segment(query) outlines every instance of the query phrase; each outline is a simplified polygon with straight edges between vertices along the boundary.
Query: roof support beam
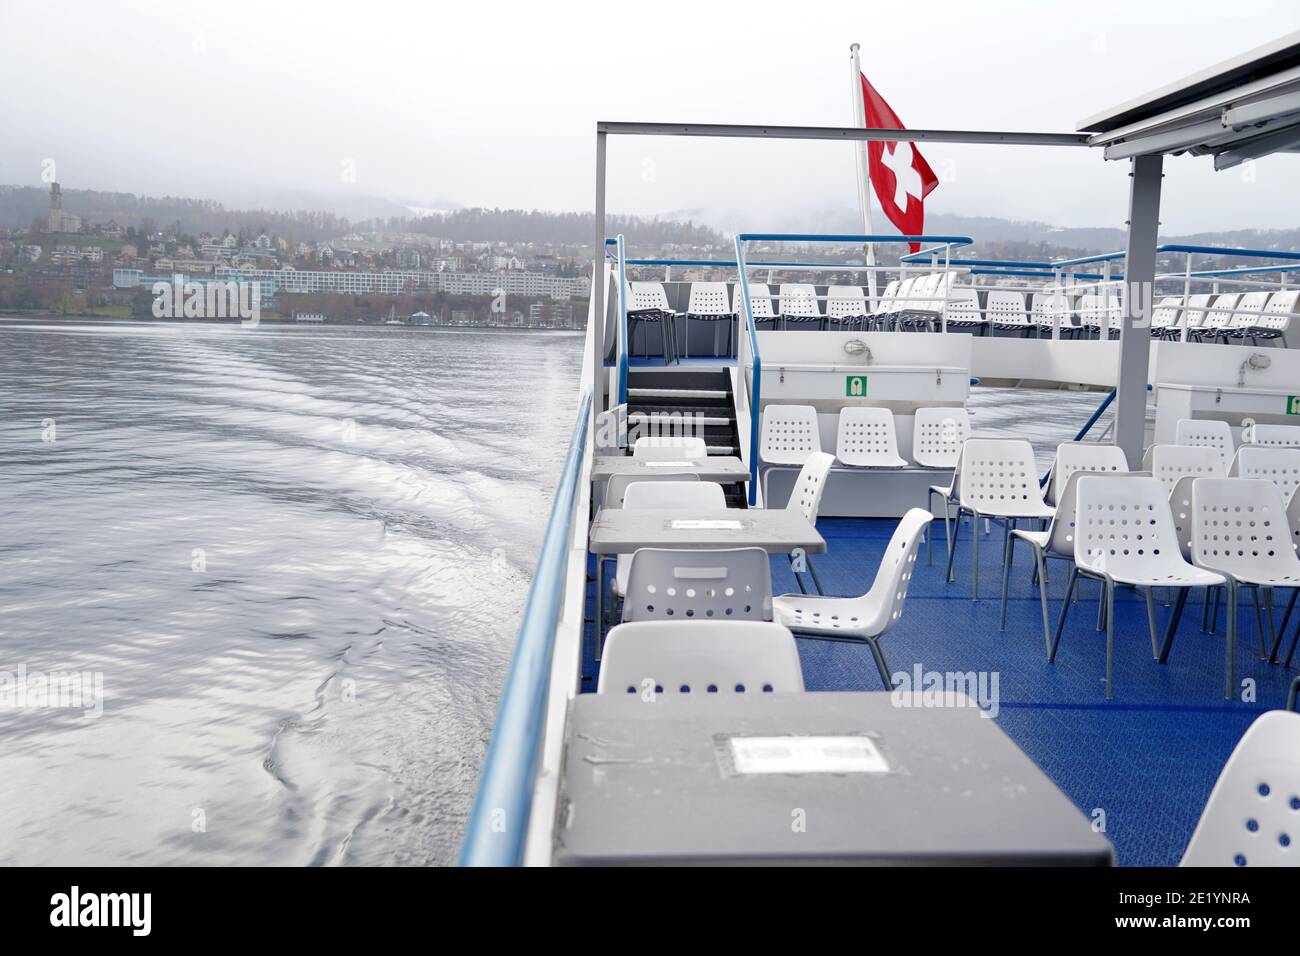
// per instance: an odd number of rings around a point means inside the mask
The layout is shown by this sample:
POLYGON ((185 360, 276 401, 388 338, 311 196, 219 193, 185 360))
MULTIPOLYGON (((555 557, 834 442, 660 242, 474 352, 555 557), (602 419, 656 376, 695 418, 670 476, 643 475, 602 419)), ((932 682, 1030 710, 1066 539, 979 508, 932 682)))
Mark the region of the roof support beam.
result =
POLYGON ((591 387, 592 392, 590 433, 594 444, 600 437, 600 416, 605 410, 604 387, 608 377, 605 365, 605 346, 604 336, 607 309, 606 302, 607 282, 605 264, 606 232, 606 171, 607 135, 597 131, 595 160, 594 261, 592 292, 593 305, 589 333, 592 351, 589 358, 592 378, 591 387))
POLYGON ((867 129, 856 127, 771 126, 718 124, 618 122, 602 121, 597 123, 597 132, 619 135, 677 136, 794 139, 856 141, 915 142, 919 141, 982 144, 1057 146, 1087 146, 1089 138, 1086 134, 1021 132, 905 129, 867 129))
POLYGON ((1149 330, 1154 286, 1163 158, 1161 154, 1136 156, 1132 159, 1128 231, 1125 266, 1124 305, 1125 312, 1121 332, 1117 382, 1115 442, 1125 453, 1133 470, 1141 468, 1145 436, 1148 371, 1151 343, 1149 330))

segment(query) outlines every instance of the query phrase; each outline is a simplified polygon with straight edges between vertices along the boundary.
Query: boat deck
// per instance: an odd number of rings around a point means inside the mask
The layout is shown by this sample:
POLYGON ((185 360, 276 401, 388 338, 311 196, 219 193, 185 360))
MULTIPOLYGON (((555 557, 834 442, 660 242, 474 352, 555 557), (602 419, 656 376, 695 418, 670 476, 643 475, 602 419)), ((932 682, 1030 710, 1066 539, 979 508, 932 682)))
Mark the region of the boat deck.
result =
MULTIPOLYGON (((997 525, 981 544, 981 600, 971 603, 969 536, 963 531, 955 559, 956 582, 944 584, 943 522, 936 523, 934 566, 919 559, 901 622, 881 641, 891 672, 985 672, 998 675, 997 722, 1083 812, 1102 824, 1122 866, 1170 866, 1178 863, 1224 761, 1247 727, 1264 710, 1283 707, 1294 671, 1259 660, 1253 603, 1244 597, 1238 630, 1237 681, 1254 681, 1255 702, 1223 700, 1223 618, 1215 634, 1201 633, 1201 595, 1190 598, 1167 665, 1152 661, 1145 606, 1138 592, 1118 591, 1115 637, 1114 700, 1104 698, 1105 636, 1096 630, 1098 585, 1085 581, 1082 600, 1069 614, 1055 665, 1045 660, 1039 599, 1027 550, 1018 549, 1011 584, 1006 631, 998 632, 1001 530, 997 525)), ((868 590, 895 519, 825 518, 817 522, 829 552, 814 559, 828 595, 856 595, 868 590)), ((801 639, 798 643, 808 690, 880 690, 880 678, 866 646, 801 639)), ((1054 626, 1067 575, 1064 562, 1050 562, 1049 601, 1054 626)), ((772 558, 774 594, 798 590, 786 558, 772 558)), ((594 630, 589 622, 584 646, 583 691, 595 690, 594 630)), ((588 608, 594 608, 594 585, 588 584, 588 608)), ((1161 627, 1170 611, 1157 605, 1161 627)))

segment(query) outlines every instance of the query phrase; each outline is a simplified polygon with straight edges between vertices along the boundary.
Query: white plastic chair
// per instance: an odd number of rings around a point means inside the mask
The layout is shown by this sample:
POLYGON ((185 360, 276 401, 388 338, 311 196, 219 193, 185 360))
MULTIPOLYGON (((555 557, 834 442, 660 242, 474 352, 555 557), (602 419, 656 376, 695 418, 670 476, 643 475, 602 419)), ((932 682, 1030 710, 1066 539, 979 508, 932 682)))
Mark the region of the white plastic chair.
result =
POLYGON ((1234 642, 1238 591, 1244 587, 1254 589, 1257 611, 1261 591, 1270 633, 1266 641, 1263 618, 1256 616, 1261 651, 1270 661, 1276 658, 1282 635, 1272 635, 1272 593, 1274 588, 1300 589, 1300 559, 1296 554, 1285 501, 1272 482, 1261 479, 1237 478, 1201 478, 1193 483, 1192 553, 1195 564, 1219 573, 1226 579, 1229 645, 1234 642))
POLYGON ((1018 331, 1027 336, 1034 328, 1027 311, 1023 293, 997 289, 987 292, 985 312, 994 329, 1002 331, 1018 331))
POLYGON ((686 311, 687 329, 687 351, 689 355, 689 325, 692 320, 714 324, 714 342, 713 355, 720 355, 720 341, 722 329, 727 329, 727 356, 734 352, 734 338, 732 334, 735 321, 735 311, 731 305, 727 282, 692 282, 686 311))
POLYGON ((1283 447, 1300 448, 1300 426, 1294 425, 1256 424, 1249 430, 1248 441, 1250 445, 1264 447, 1283 447))
MULTIPOLYGON (((962 448, 970 433, 969 412, 963 407, 923 407, 916 410, 914 421, 913 444, 913 460, 919 467, 954 469, 948 485, 932 485, 928 488, 927 509, 932 509, 934 496, 938 495, 944 503, 946 536, 951 549, 951 505, 956 503, 957 473, 962 448)), ((932 546, 933 534, 927 529, 927 563, 932 563, 932 546)))
POLYGON ((1181 419, 1177 422, 1175 442, 1180 445, 1203 446, 1214 448, 1219 455, 1226 473, 1227 468, 1231 465, 1235 452, 1235 445, 1230 426, 1224 421, 1201 419, 1181 419))
POLYGON ((1289 501, 1296 488, 1300 486, 1300 448, 1280 447, 1265 447, 1253 445, 1244 445, 1239 449, 1230 474, 1243 478, 1256 478, 1271 481, 1276 485, 1284 501, 1289 501))
POLYGON ((1192 341, 1201 341, 1205 327, 1206 315, 1206 310, 1213 296, 1208 293, 1199 293, 1189 296, 1183 311, 1182 324, 1187 330, 1188 339, 1192 341))
MULTIPOLYGON (((807 522, 815 527, 827 479, 835 460, 834 456, 821 452, 815 452, 809 456, 797 477, 785 509, 798 511, 807 522)), ((825 592, 810 555, 804 555, 803 559, 812 577, 818 595, 825 592)), ((795 572, 796 581, 802 591, 804 586, 799 574, 796 560, 792 555, 792 568, 795 572)))
MULTIPOLYGON (((697 475, 673 476, 663 480, 646 480, 644 476, 615 476, 630 479, 620 500, 622 509, 629 510, 675 511, 679 512, 725 510, 727 506, 724 492, 720 484, 712 482, 700 482, 697 475)), ((627 594, 627 583, 633 555, 619 554, 616 561, 616 572, 613 586, 615 593, 621 597, 627 594)), ((611 478, 611 499, 615 489, 611 478)))
POLYGON ((1161 339, 1170 339, 1178 332, 1180 319, 1181 305, 1181 297, 1163 297, 1153 310, 1150 331, 1152 336, 1161 339))
POLYGON ((623 508, 628 489, 634 484, 673 483, 699 483, 699 476, 693 472, 676 472, 670 468, 665 468, 662 473, 634 474, 614 475, 609 478, 602 507, 617 510, 623 508))
POLYGON ((813 325, 820 330, 823 319, 816 297, 815 288, 812 284, 792 283, 783 283, 780 287, 779 307, 783 328, 792 324, 801 325, 813 325))
POLYGON ((1231 326, 1222 330, 1225 337, 1243 340, 1249 339, 1257 344, 1256 328, 1263 316, 1259 314, 1264 311, 1272 294, 1270 291, 1257 291, 1242 294, 1235 306, 1238 311, 1234 316, 1231 326))
POLYGON ((892 679, 878 639, 897 623, 901 616, 909 584, 915 569, 915 563, 921 537, 933 519, 926 510, 915 508, 908 511, 899 522, 885 551, 870 590, 860 597, 846 598, 787 594, 776 597, 773 602, 773 618, 801 636, 828 637, 835 640, 866 643, 870 648, 885 689, 892 689, 892 679))
POLYGON ((895 331, 900 330, 902 325, 902 315, 910 308, 913 289, 926 277, 919 275, 901 276, 891 293, 887 288, 887 299, 883 312, 885 329, 889 330, 891 324, 895 331))
MULTIPOLYGON (((1113 698, 1114 593, 1117 586, 1150 588, 1163 587, 1179 589, 1178 603, 1168 629, 1163 651, 1158 647, 1151 601, 1148 605, 1154 659, 1165 659, 1189 588, 1221 586, 1226 582, 1222 575, 1191 565, 1181 558, 1163 484, 1154 477, 1082 475, 1078 481, 1074 549, 1075 567, 1071 572, 1050 658, 1054 661, 1074 590, 1081 575, 1103 582, 1102 612, 1107 634, 1106 699, 1113 698)), ((1231 660, 1227 694, 1231 696, 1231 660)))
POLYGON ((1059 317, 1059 327, 1062 337, 1075 335, 1077 330, 1072 318, 1069 297, 1063 293, 1052 291, 1034 292, 1031 299, 1031 314, 1040 336, 1050 337, 1059 317))
POLYGON ((1051 472, 1046 499, 1049 504, 1055 505, 1071 474, 1078 470, 1096 473, 1129 472, 1127 457, 1122 449, 1113 444, 1090 442, 1067 442, 1059 444, 1051 472))
POLYGON ((802 465, 814 454, 822 451, 818 417, 814 406, 769 404, 764 407, 761 422, 759 457, 764 506, 768 504, 768 470, 762 466, 802 465))
MULTIPOLYGON (((770 322, 773 330, 778 327, 779 314, 774 310, 770 289, 768 285, 763 283, 750 283, 748 287, 755 329, 758 330, 760 322, 770 322)), ((738 285, 733 302, 738 316, 743 314, 744 298, 738 285)))
POLYGON ((1280 339, 1283 347, 1287 347, 1287 335, 1291 322, 1298 310, 1298 301, 1300 301, 1300 290, 1284 290, 1273 293, 1264 309, 1266 315, 1258 317, 1254 337, 1261 339, 1280 339))
POLYGON ((1300 857, 1294 844, 1300 837, 1300 714, 1277 709, 1263 714, 1252 723, 1229 757, 1213 789, 1179 866, 1300 866, 1300 857))
POLYGON ((692 436, 648 436, 636 439, 633 448, 633 457, 638 460, 647 461, 704 461, 708 456, 706 443, 702 437, 692 436))
MULTIPOLYGON (((865 329, 869 317, 866 299, 861 287, 853 286, 834 285, 829 287, 827 301, 827 321, 828 327, 836 325, 850 329, 865 329)), ((886 295, 890 295, 890 290, 886 288, 886 295)))
POLYGON ((952 567, 963 514, 970 515, 973 544, 972 571, 972 601, 978 600, 980 518, 1001 519, 1004 525, 1003 555, 1007 550, 1007 541, 1013 522, 1023 519, 1050 519, 1054 512, 1041 496, 1033 447, 1025 440, 968 439, 964 446, 958 479, 958 505, 948 557, 947 581, 953 580, 952 567))
POLYGON ((907 462, 899 454, 894 418, 892 412, 885 408, 850 406, 842 409, 838 417, 837 438, 835 457, 843 464, 854 467, 877 468, 897 468, 906 466, 907 462))
MULTIPOLYGON (((628 323, 629 351, 637 322, 658 323, 661 330, 663 355, 666 362, 675 360, 677 356, 676 348, 675 311, 671 308, 662 284, 651 282, 630 282, 630 301, 628 305, 628 323)), ((649 351, 647 340, 643 352, 648 357, 649 351)))
POLYGON ((987 327, 988 321, 987 317, 981 313, 977 290, 970 286, 956 286, 951 289, 947 306, 946 327, 949 331, 970 329, 981 330, 987 327))
POLYGON ((1153 475, 1161 481, 1168 494, 1172 495, 1180 480, 1189 477, 1224 477, 1227 473, 1227 467, 1217 449, 1209 445, 1164 444, 1153 446, 1151 450, 1151 468, 1153 475))
POLYGON ((804 688, 796 643, 788 629, 778 624, 754 621, 643 621, 618 625, 608 635, 597 686, 599 693, 633 693, 652 701, 654 695, 802 692, 804 688))
POLYGON ((1240 297, 1239 293, 1216 294, 1207 313, 1201 329, 1202 335, 1216 340, 1221 339, 1227 342, 1227 334, 1234 324, 1235 318, 1234 310, 1240 297))
POLYGON ((633 554, 628 575, 622 621, 659 620, 772 620, 771 564, 767 552, 760 547, 723 550, 689 549, 639 549, 633 554))
MULTIPOLYGON (((1100 473, 1086 468, 1073 469, 1061 490, 1052 518, 1046 530, 1013 529, 1009 538, 1005 560, 999 624, 999 631, 1005 631, 1007 599, 1010 571, 1014 558, 1014 547, 1017 542, 1024 542, 1030 547, 1034 557, 1038 583, 1046 652, 1050 663, 1054 660, 1052 637, 1049 619, 1046 586, 1047 559, 1073 561, 1075 528, 1077 521, 1077 482, 1084 475, 1100 473)), ((1114 473, 1116 477, 1142 477, 1142 473, 1135 473, 1126 471, 1114 473)))

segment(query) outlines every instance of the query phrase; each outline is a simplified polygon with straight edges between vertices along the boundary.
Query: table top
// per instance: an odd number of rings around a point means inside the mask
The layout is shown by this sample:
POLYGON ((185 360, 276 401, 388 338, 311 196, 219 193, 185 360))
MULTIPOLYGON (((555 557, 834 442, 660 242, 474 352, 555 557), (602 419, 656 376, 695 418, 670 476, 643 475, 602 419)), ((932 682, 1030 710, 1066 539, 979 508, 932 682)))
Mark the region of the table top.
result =
POLYGON ((595 554, 630 554, 641 548, 726 548, 759 547, 773 553, 791 553, 798 549, 814 554, 826 551, 825 540, 798 511, 783 509, 733 509, 698 511, 625 510, 601 508, 591 526, 589 548, 595 554))
POLYGON ((949 698, 949 706, 900 706, 888 692, 813 692, 781 694, 660 695, 654 703, 626 694, 581 694, 571 702, 555 859, 564 864, 795 862, 827 861, 865 863, 1111 865, 1114 856, 1109 842, 998 726, 963 695, 949 698))
POLYGON ((690 461, 684 459, 676 462, 653 462, 622 455, 595 456, 590 477, 595 481, 605 480, 616 475, 656 475, 694 473, 702 480, 726 482, 747 481, 750 476, 749 470, 738 457, 730 456, 710 456, 705 459, 690 461))

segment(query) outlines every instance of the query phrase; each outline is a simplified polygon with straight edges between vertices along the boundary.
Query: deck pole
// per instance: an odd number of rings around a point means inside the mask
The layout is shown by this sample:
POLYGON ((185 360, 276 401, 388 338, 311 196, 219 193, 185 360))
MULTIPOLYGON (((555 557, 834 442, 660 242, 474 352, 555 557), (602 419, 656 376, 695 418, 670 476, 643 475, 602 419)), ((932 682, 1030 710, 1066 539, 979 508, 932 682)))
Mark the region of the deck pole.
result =
POLYGON ((594 327, 591 331, 592 398, 590 432, 595 443, 599 438, 600 417, 605 409, 604 395, 606 374, 604 359, 605 348, 604 335, 607 317, 606 295, 607 289, 606 264, 606 161, 607 133, 598 130, 596 137, 596 175, 594 220, 595 236, 595 266, 592 291, 594 307, 591 314, 594 327))
POLYGON ((1157 154, 1136 156, 1132 159, 1130 198, 1124 281, 1124 319, 1121 329, 1117 384, 1115 442, 1125 453, 1132 469, 1141 467, 1145 437, 1148 368, 1151 344, 1149 327, 1155 272, 1163 157, 1157 154))

